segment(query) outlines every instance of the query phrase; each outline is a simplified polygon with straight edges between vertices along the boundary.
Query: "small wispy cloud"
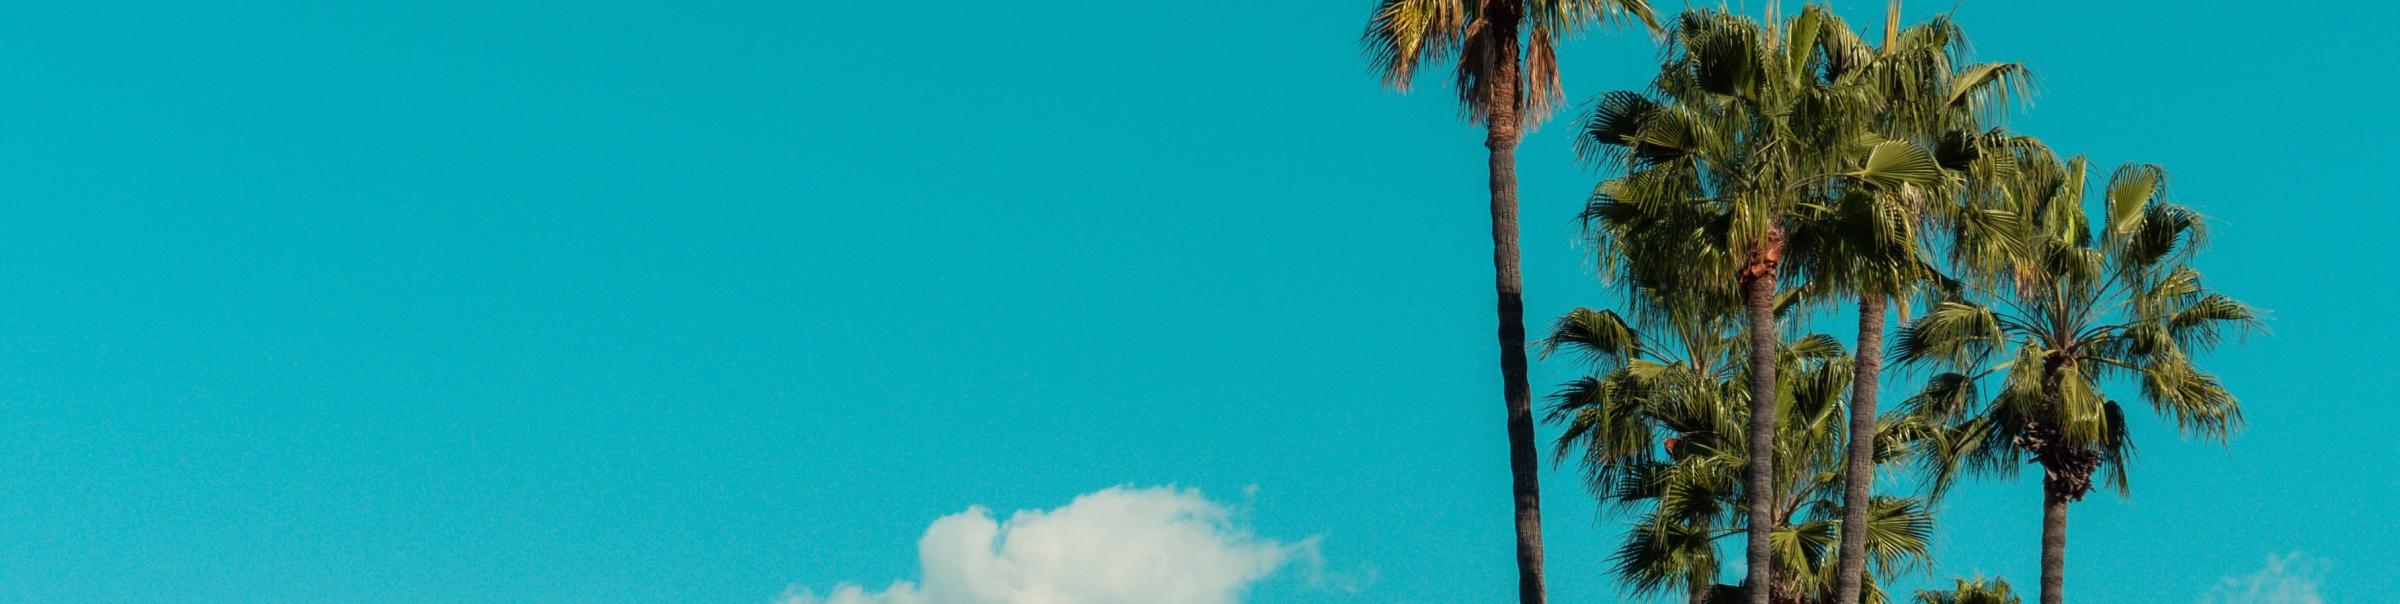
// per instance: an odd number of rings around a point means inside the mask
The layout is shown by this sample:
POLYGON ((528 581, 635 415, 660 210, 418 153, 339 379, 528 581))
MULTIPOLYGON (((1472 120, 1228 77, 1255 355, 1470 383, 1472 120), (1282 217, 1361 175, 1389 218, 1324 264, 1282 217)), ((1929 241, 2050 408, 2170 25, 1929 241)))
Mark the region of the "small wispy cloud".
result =
MULTIPOLYGON (((1240 523, 1234 509, 1206 498, 1196 489, 1114 487, 1079 496, 1062 508, 1018 511, 1002 522, 980 505, 933 521, 919 542, 921 582, 897 581, 876 592, 856 584, 839 584, 823 595, 798 586, 778 600, 778 604, 1042 604, 1068 602, 1095 604, 1236 604, 1253 584, 1296 562, 1313 586, 1343 591, 1358 590, 1361 578, 1325 573, 1315 537, 1289 543, 1253 536, 1240 523)), ((1255 497, 1255 489, 1245 489, 1245 497, 1255 497)))
POLYGON ((2298 552, 2283 555, 2269 555, 2263 567, 2251 574, 2225 577, 2199 600, 2199 604, 2323 604, 2324 600, 2317 591, 2329 565, 2328 561, 2298 552))

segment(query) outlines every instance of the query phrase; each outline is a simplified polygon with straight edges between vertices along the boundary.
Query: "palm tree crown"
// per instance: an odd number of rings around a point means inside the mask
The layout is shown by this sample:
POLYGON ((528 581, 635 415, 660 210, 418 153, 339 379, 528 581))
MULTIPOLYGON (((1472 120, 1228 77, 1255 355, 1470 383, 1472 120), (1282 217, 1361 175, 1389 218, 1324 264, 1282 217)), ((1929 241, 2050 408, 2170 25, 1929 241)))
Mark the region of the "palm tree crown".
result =
POLYGON ((2207 289, 2190 261, 2206 240, 2206 228, 2197 212, 2166 200, 2165 173, 2155 166, 2130 163, 2111 176, 2105 193, 2103 221, 2095 230, 2082 205, 2086 163, 2079 158, 2029 176, 2031 189, 2050 191, 2004 209, 2021 220, 2021 253, 2012 256, 1995 288, 1941 302, 1901 333, 1895 357, 1905 364, 1945 368, 1907 403, 1913 417, 1932 421, 1925 451, 1933 486, 1942 490, 1967 471, 2009 475, 2031 455, 2055 473, 2044 478, 2072 502, 2090 491, 2095 474, 2120 491, 2127 487, 2124 462, 2133 452, 2122 407, 2105 392, 2119 380, 2133 386, 2137 397, 2189 435, 2222 441, 2240 423, 2240 406, 2219 380, 2196 364, 2194 356, 2214 348, 2227 336, 2258 326, 2258 315, 2244 303, 2207 289), (1983 396, 1988 381, 1996 380, 1997 391, 1983 396))
MULTIPOLYGON (((1668 295, 1649 295, 1636 305, 1645 328, 1638 328, 1613 311, 1579 309, 1560 319, 1544 342, 1545 355, 1563 350, 1594 361, 1598 374, 1572 381, 1555 394, 1549 420, 1566 425, 1555 450, 1559 459, 1578 458, 1588 483, 1610 511, 1631 513, 1635 518, 1611 562, 1635 597, 1674 593, 1695 602, 1739 596, 1738 588, 1718 585, 1718 540, 1744 532, 1748 524, 1745 471, 1749 460, 1746 343, 1738 310, 1728 299, 1667 301, 1668 295)), ((1771 526, 1776 602, 1829 602, 1834 594, 1834 543, 1844 527, 1842 405, 1851 359, 1831 336, 1812 335, 1784 344, 1779 353, 1775 480, 1771 526)), ((1914 498, 1878 497, 1861 525, 1871 559, 1883 576, 1929 562, 1930 512, 1914 498)), ((1883 602, 1882 593, 1869 584, 1869 602, 1883 602)))
POLYGON ((1362 39, 1368 58, 1387 86, 1403 90, 1411 87, 1419 71, 1428 64, 1455 60, 1454 84, 1464 115, 1478 123, 1489 123, 1498 80, 1505 77, 1511 91, 1510 108, 1536 122, 1556 108, 1563 95, 1556 58, 1557 44, 1589 27, 1610 21, 1637 20, 1655 31, 1659 27, 1647 0, 1379 0, 1362 39))

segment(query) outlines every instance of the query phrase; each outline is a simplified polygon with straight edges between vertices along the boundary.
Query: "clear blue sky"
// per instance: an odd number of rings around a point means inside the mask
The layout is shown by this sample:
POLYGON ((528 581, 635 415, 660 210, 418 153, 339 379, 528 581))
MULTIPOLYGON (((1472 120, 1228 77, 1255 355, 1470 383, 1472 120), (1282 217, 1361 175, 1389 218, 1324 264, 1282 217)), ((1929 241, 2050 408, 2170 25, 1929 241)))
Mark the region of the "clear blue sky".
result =
MULTIPOLYGON (((767 602, 787 587, 913 578, 917 538, 933 519, 978 504, 1000 511, 1052 508, 1108 485, 1182 485, 1243 505, 1252 531, 1286 540, 1320 535, 1327 568, 1372 579, 1356 594, 1324 591, 1288 573, 1257 586, 1253 602, 1504 602, 1511 591, 1507 486, 1492 345, 1481 143, 1438 88, 1402 97, 1376 88, 1354 46, 1367 2, 493 2, 25 3, 0 19, 0 357, 0 600, 32 602, 767 602)), ((2323 560, 2328 601, 2367 601, 2400 590, 2398 406, 2390 404, 2400 187, 2392 183, 2394 7, 2362 2, 2289 11, 2204 3, 1981 0, 1958 11, 1983 57, 2031 62, 2043 93, 2016 126, 2103 163, 2152 160, 2171 169, 2175 196, 2214 217, 2220 243, 2202 261, 2217 285, 2273 312, 2273 334, 2211 359, 2247 407, 2250 425, 2229 448, 2181 441, 2149 421, 2130 499, 2099 496, 2074 508, 2070 585, 2081 602, 2191 602, 2216 582, 2291 551, 2323 560)), ((1555 126, 1527 140, 1522 165, 1529 317, 1607 301, 1576 244, 1572 216, 1592 182, 1555 126)), ((1938 575, 2000 572, 2034 583, 2038 486, 2026 480, 1966 488, 1943 514, 1938 575)), ((1599 563, 1615 532, 1565 472, 1546 482, 1552 589, 1560 603, 1616 601, 1599 563)), ((1640 36, 1604 35, 1578 41, 1564 59, 1571 95, 1642 85, 1654 52, 1640 36)), ((1839 12, 1871 25, 1881 2, 1842 0, 1839 12)), ((1537 388, 1568 379, 1574 366, 1538 366, 1537 388)), ((1911 19, 1949 3, 1911 2, 1911 19)))

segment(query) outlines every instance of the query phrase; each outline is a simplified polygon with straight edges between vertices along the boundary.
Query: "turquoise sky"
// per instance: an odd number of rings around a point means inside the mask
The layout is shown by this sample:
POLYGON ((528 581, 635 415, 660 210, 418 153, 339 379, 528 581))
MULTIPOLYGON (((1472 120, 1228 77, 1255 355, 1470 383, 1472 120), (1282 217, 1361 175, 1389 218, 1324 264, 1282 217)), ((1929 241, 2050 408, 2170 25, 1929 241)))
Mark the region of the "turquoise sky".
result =
MULTIPOLYGON (((1368 2, 492 2, 19 3, 0 20, 0 357, 0 601, 45 602, 768 602, 789 587, 915 578, 917 538, 935 518, 968 509, 1049 509, 1110 485, 1183 485, 1237 506, 1250 531, 1288 541, 1320 536, 1324 569, 1360 582, 1355 594, 1284 572, 1256 586, 1251 602, 1506 602, 1513 592, 1507 483, 1493 353, 1481 141, 1438 88, 1403 96, 1377 89, 1354 45, 1368 2)), ((2043 93, 2015 126, 2107 165, 2135 159, 2169 167, 2175 197, 2213 216, 2219 242, 2201 261, 2218 286, 2273 312, 2272 333, 2208 360, 2242 398, 2250 423, 2229 448, 2181 440, 2146 420, 2131 499, 2097 496, 2073 509, 2070 590, 2082 602, 2188 602, 2284 553, 2317 561, 2325 601, 2369 601, 2400 590, 2398 406, 2390 404, 2400 187, 2392 184, 2394 7, 2363 2, 2264 12, 2256 4, 1983 0, 1957 10, 1982 57, 2031 62, 2043 93)), ((1531 136, 1521 154, 1529 318, 1605 301, 1571 219, 1597 175, 1574 164, 1562 127, 1531 136)), ((1910 584, 1983 571, 2034 584, 2039 486, 2023 479, 1964 488, 1941 515, 1940 566, 1910 584)), ((1545 482, 1553 594, 1560 603, 1617 601, 1600 563, 1616 530, 1566 472, 1545 482)), ((1602 35, 1576 42, 1563 60, 1571 96, 1642 85, 1655 52, 1640 35, 1602 35)), ((1537 390, 1570 378, 1578 368, 1559 361, 1536 367, 1537 390)), ((1882 2, 1843 0, 1837 11, 1872 25, 1882 2)), ((1950 3, 1911 2, 1912 20, 1950 3)))

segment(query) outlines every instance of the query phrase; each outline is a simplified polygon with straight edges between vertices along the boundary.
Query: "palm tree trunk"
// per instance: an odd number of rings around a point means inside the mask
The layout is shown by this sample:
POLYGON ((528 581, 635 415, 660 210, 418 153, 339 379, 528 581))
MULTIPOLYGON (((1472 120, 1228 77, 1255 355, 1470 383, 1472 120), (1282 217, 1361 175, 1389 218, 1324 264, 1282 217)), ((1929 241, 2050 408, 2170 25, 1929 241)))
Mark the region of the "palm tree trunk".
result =
POLYGON ((1770 604, 1773 576, 1770 538, 1776 519, 1773 471, 1774 432, 1777 412, 1777 361, 1780 339, 1774 313, 1774 298, 1776 294, 1776 259, 1780 252, 1780 236, 1776 236, 1757 253, 1758 258, 1744 270, 1741 281, 1749 331, 1749 373, 1750 377, 1749 460, 1746 489, 1747 519, 1747 577, 1744 585, 1751 604, 1770 604))
MULTIPOLYGON (((1879 381, 1882 358, 1886 300, 1882 295, 1860 296, 1857 343, 1851 392, 1849 432, 1845 473, 1844 513, 1837 564, 1836 591, 1832 604, 1858 604, 1862 603, 1867 529, 1871 508, 1879 381)), ((1888 50, 1897 45, 1901 0, 1889 0, 1881 47, 1888 50)), ((1908 309, 1904 299, 1899 312, 1904 323, 1907 319, 1908 309)))
POLYGON ((1531 411, 1518 243, 1515 151, 1521 138, 1517 110, 1518 47, 1514 15, 1496 15, 1499 26, 1492 38, 1500 47, 1492 56, 1497 57, 1491 79, 1487 144, 1489 150, 1490 204, 1501 369, 1503 374, 1515 519, 1521 604, 1544 604, 1545 598, 1536 437, 1531 411))
POLYGON ((2063 604, 2063 593, 2067 516, 2070 498, 2045 488, 2041 564, 2040 593, 2040 604, 2063 604))
POLYGON ((1837 587, 1833 604, 1858 604, 1862 595, 1867 531, 1875 466, 1874 453, 1877 431, 1876 422, 1877 394, 1882 356, 1886 300, 1878 294, 1860 297, 1857 343, 1852 384, 1843 519, 1837 571, 1837 587))
MULTIPOLYGON (((2043 469, 2044 516, 2042 525, 2040 595, 2040 604, 2063 604, 2066 529, 2068 505, 2081 498, 2090 486, 2089 478, 2097 456, 2065 442, 2062 430, 2054 423, 2038 421, 2030 423, 2025 431, 2017 437, 2020 446, 2034 454, 2035 460, 2043 469)), ((2053 355, 2044 360, 2042 367, 2043 406, 2038 417, 2057 417, 2061 405, 2062 371, 2065 365, 2061 357, 2053 355)))

